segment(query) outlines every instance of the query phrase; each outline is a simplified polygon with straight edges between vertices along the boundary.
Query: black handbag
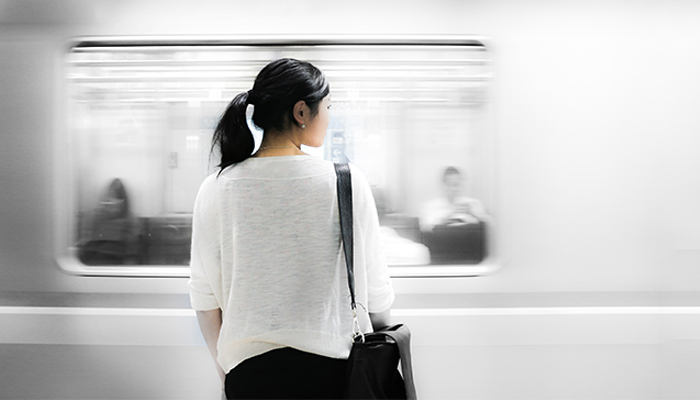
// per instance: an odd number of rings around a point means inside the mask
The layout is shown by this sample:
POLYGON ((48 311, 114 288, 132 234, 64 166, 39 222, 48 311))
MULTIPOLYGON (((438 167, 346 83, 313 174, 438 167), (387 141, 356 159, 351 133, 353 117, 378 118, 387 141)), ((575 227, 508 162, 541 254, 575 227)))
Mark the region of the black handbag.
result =
POLYGON ((358 324, 355 296, 354 265, 352 188, 349 164, 335 164, 337 179, 337 186, 341 233, 342 237, 347 269, 348 285, 351 298, 351 306, 353 313, 353 343, 348 362, 344 393, 345 399, 417 399, 413 379, 410 349, 410 330, 403 324, 394 325, 373 333, 362 333, 358 324), (398 369, 399 361, 401 365, 401 374, 398 369))

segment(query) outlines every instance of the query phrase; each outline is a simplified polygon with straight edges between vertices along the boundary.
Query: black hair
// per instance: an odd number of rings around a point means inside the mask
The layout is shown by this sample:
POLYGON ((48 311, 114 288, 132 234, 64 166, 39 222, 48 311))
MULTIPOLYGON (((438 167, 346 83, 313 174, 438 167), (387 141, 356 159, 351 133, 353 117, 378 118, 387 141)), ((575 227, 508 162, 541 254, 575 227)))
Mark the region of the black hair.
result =
POLYGON ((446 182, 449 175, 461 175, 461 172, 456 167, 450 166, 446 168, 443 174, 443 182, 446 182))
POLYGON ((243 161, 251 156, 255 146, 254 139, 246 121, 246 108, 248 104, 254 105, 252 120, 255 125, 266 132, 271 129, 281 131, 289 128, 292 123, 297 123, 293 116, 293 106, 302 99, 311 110, 312 118, 317 114, 320 101, 330 93, 329 85, 323 73, 311 63, 289 58, 283 58, 271 62, 262 69, 257 76, 252 90, 238 94, 229 104, 222 116, 214 132, 212 147, 218 146, 221 156, 220 171, 233 164, 243 161))
POLYGON ((130 209, 129 200, 126 189, 123 183, 120 178, 116 178, 112 180, 102 196, 101 201, 117 200, 122 201, 122 208, 119 214, 119 217, 125 217, 130 214, 130 209))

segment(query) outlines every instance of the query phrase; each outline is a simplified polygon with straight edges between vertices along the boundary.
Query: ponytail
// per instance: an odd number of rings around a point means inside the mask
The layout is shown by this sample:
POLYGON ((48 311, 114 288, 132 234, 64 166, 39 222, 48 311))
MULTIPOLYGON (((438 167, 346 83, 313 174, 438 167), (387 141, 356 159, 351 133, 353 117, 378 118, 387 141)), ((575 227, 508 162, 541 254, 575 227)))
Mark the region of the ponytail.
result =
POLYGON ((244 92, 237 95, 229 104, 218 124, 213 135, 212 148, 218 147, 221 155, 221 161, 219 165, 220 173, 227 167, 235 163, 241 162, 248 158, 252 155, 255 144, 253 135, 248 126, 246 119, 246 109, 248 104, 249 92, 244 92))

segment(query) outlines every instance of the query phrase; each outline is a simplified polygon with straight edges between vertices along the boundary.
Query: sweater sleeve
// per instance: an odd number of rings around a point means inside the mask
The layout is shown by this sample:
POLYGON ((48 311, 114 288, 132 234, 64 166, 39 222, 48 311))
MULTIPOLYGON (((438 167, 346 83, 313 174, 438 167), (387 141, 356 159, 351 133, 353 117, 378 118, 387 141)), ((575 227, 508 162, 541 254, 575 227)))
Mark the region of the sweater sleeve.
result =
POLYGON ((188 282, 190 293, 190 300, 192 308, 199 311, 213 310, 221 307, 215 295, 213 287, 220 278, 215 274, 221 267, 218 262, 217 237, 215 227, 211 225, 215 220, 217 200, 215 194, 215 179, 213 175, 205 180, 201 186, 194 205, 190 264, 190 278, 188 282))
POLYGON ((380 228, 376 206, 370 187, 363 173, 357 168, 352 168, 353 190, 353 200, 358 211, 354 214, 360 219, 359 224, 361 228, 365 255, 365 263, 367 276, 368 308, 369 313, 378 313, 388 310, 393 303, 395 296, 383 248, 380 228))

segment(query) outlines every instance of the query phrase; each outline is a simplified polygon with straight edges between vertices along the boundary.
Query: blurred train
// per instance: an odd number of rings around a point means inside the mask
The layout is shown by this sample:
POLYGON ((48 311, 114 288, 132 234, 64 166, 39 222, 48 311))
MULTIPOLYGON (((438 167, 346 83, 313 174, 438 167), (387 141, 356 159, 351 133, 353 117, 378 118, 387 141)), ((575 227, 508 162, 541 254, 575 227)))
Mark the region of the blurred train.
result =
POLYGON ((421 399, 700 399, 700 213, 700 3, 688 1, 354 1, 272 1, 0 0, 0 399, 219 399, 221 385, 189 305, 186 283, 192 204, 197 188, 215 163, 209 140, 217 117, 234 94, 249 89, 258 70, 271 59, 288 56, 312 61, 328 75, 332 92, 332 117, 324 147, 308 150, 314 157, 353 162, 367 175, 375 194, 396 294, 391 319, 411 326, 416 386, 421 399), (449 195, 463 199, 463 207, 447 220, 434 220, 435 210, 449 195))

